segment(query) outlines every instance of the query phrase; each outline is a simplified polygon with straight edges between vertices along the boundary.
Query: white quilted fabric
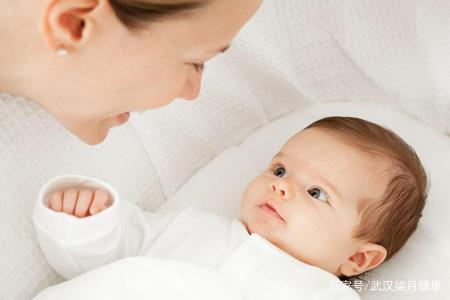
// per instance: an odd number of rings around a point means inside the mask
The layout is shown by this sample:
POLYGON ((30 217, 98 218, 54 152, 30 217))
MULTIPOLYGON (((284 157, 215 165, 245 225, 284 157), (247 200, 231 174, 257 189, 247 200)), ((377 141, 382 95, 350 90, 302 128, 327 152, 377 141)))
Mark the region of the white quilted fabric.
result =
POLYGON ((73 173, 100 178, 114 185, 124 198, 135 200, 145 209, 154 209, 170 196, 200 168, 227 147, 239 143, 257 128, 304 104, 337 101, 374 101, 396 107, 441 131, 450 134, 450 3, 446 0, 376 0, 265 0, 258 14, 244 29, 227 53, 209 63, 205 73, 204 86, 200 99, 193 103, 178 101, 168 107, 133 117, 129 124, 114 130, 106 142, 96 147, 85 146, 69 134, 39 107, 21 98, 13 98, 3 93, 0 97, 0 189, 4 195, 0 198, 0 266, 0 299, 28 299, 39 289, 59 280, 46 264, 36 244, 30 221, 31 203, 40 185, 55 175, 73 173))
POLYGON ((310 98, 308 102, 367 100, 394 105, 441 130, 450 131, 450 22, 450 2, 445 0, 430 1, 426 0, 394 0, 287 0, 281 1, 269 0, 264 2, 263 7, 238 39, 239 44, 232 48, 230 54, 223 58, 228 61, 222 65, 220 61, 214 61, 214 68, 227 68, 232 72, 237 69, 233 61, 240 60, 240 69, 234 72, 248 84, 259 87, 258 99, 263 103, 266 109, 275 109, 275 114, 268 113, 270 118, 276 116, 276 106, 286 106, 285 101, 289 100, 299 103, 301 92, 310 98))

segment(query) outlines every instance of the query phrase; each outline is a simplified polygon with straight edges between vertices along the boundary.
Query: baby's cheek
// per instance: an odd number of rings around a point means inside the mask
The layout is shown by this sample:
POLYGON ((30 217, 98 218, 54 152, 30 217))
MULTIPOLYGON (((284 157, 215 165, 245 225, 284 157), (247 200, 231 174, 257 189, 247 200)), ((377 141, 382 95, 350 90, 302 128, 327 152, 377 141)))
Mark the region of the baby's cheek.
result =
POLYGON ((241 214, 249 214, 254 206, 256 206, 257 202, 257 195, 255 195, 256 193, 251 189, 247 188, 244 192, 241 200, 241 204, 240 206, 241 210, 241 214))
POLYGON ((334 227, 326 227, 321 229, 321 231, 311 239, 311 244, 315 246, 311 255, 318 266, 327 269, 333 269, 345 256, 347 252, 349 241, 346 240, 345 235, 340 234, 338 229, 337 231, 334 227))
POLYGON ((334 237, 330 236, 330 232, 324 228, 317 224, 309 222, 308 218, 303 218, 298 217, 289 225, 289 240, 296 252, 302 256, 315 261, 324 255, 326 255, 329 250, 328 248, 333 244, 334 237))

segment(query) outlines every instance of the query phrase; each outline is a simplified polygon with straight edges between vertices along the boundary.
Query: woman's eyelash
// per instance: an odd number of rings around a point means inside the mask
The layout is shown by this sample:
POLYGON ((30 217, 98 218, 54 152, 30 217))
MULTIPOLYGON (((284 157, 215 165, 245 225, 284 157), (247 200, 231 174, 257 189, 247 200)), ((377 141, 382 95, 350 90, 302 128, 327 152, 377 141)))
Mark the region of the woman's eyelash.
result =
POLYGON ((192 63, 192 64, 197 72, 202 71, 204 70, 205 66, 205 64, 204 63, 198 64, 200 63, 192 63))

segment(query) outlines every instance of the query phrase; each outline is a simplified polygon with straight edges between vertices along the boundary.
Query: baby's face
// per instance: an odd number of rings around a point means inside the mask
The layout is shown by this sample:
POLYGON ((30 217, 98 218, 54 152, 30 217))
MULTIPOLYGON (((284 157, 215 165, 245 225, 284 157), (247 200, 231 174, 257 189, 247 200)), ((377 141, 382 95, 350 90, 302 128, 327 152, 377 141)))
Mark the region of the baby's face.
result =
POLYGON ((241 219, 250 233, 257 233, 294 257, 306 263, 316 266, 340 276, 339 268, 364 242, 352 238, 353 231, 359 223, 358 210, 359 200, 364 198, 377 199, 381 197, 387 182, 379 171, 380 167, 365 155, 338 139, 332 132, 317 128, 313 128, 302 131, 288 141, 273 159, 268 169, 252 181, 245 190, 241 205, 241 219))

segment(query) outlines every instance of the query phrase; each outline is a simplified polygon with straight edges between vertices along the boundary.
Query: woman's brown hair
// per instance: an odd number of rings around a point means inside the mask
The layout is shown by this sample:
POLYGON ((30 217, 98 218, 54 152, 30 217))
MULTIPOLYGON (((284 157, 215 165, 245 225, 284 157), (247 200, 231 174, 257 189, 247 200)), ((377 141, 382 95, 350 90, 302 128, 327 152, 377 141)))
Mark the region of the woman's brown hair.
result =
POLYGON ((122 23, 131 28, 139 28, 146 24, 167 18, 179 16, 184 14, 192 12, 206 5, 208 1, 206 0, 110 0, 110 3, 115 13, 122 23))

